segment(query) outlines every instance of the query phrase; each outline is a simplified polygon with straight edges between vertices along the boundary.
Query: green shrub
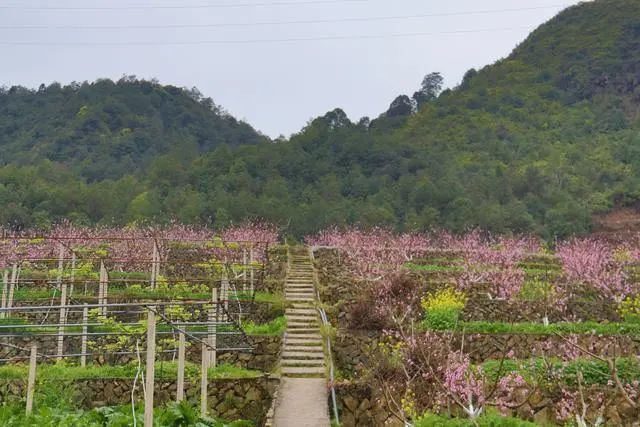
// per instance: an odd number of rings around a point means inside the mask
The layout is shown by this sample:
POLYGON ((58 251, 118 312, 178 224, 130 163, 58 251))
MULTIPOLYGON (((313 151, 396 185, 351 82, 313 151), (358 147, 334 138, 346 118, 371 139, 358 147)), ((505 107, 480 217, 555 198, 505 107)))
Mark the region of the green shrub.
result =
POLYGON ((417 419, 414 423, 414 427, 535 427, 536 424, 516 418, 502 416, 494 413, 490 413, 475 419, 476 424, 472 420, 457 418, 450 418, 428 413, 417 419))

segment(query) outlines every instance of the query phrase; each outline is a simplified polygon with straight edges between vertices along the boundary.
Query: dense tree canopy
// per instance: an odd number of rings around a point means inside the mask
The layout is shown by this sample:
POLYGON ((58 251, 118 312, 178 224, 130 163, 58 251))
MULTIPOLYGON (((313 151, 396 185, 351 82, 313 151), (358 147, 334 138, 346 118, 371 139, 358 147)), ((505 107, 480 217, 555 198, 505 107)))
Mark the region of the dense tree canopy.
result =
POLYGON ((0 222, 20 225, 45 225, 66 216, 83 223, 119 223, 145 219, 224 224, 247 217, 262 217, 286 227, 294 236, 309 233, 332 224, 388 225, 402 230, 441 227, 457 230, 478 226, 500 232, 535 232, 547 237, 587 232, 593 215, 619 205, 632 204, 640 199, 640 2, 633 0, 599 0, 570 8, 537 30, 508 57, 479 71, 469 70, 459 87, 440 93, 442 81, 438 73, 429 74, 413 96, 400 95, 380 117, 352 122, 340 108, 314 120, 288 140, 267 141, 247 125, 232 118, 198 93, 129 78, 116 82, 106 80, 64 87, 54 84, 35 91, 14 87, 0 92, 0 222))

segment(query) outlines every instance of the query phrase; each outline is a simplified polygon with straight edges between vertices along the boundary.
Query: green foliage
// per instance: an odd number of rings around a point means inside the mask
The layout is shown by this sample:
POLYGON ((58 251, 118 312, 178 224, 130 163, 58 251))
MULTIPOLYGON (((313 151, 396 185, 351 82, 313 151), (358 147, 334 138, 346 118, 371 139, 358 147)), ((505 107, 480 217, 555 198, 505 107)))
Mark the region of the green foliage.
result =
MULTIPOLYGON (((558 333, 567 334, 591 334, 614 335, 629 335, 636 336, 640 335, 640 324, 636 323, 606 323, 588 322, 572 323, 568 322, 552 323, 546 326, 541 323, 510 323, 494 322, 475 321, 471 322, 458 322, 455 327, 448 330, 463 331, 467 333, 490 334, 524 334, 547 335, 558 333)), ((427 325, 422 325, 427 329, 427 325)))
POLYGON ((64 217, 80 223, 121 223, 141 219, 167 221, 171 219, 222 226, 249 216, 287 225, 287 233, 298 238, 331 225, 386 225, 402 230, 442 227, 459 232, 477 226, 495 232, 533 232, 547 238, 591 231, 593 215, 623 204, 631 205, 640 199, 640 142, 638 138, 640 87, 636 78, 640 70, 640 33, 636 19, 640 12, 637 0, 602 0, 571 7, 532 33, 510 56, 480 70, 467 72, 461 85, 438 95, 441 80, 433 73, 416 92, 417 112, 408 96, 399 96, 390 112, 354 123, 339 108, 315 119, 290 138, 269 143, 248 126, 233 119, 198 93, 129 78, 114 82, 105 80, 62 87, 56 83, 34 92, 17 86, 0 91, 0 223, 16 226, 45 226, 64 217))
MULTIPOLYGON (((45 427, 128 427, 133 425, 132 419, 133 415, 131 404, 115 407, 101 407, 91 410, 78 410, 54 404, 53 406, 37 405, 34 413, 30 417, 25 416, 23 404, 11 404, 0 406, 0 424, 4 426, 45 427)), ((185 401, 178 403, 172 402, 161 408, 154 408, 154 425, 161 427, 251 427, 255 425, 252 421, 244 420, 228 422, 207 417, 201 417, 198 410, 185 401)), ((136 405, 135 410, 137 425, 144 425, 144 409, 142 405, 136 405)))
MULTIPOLYGON (((62 362, 58 362, 54 364, 45 364, 39 365, 37 374, 39 381, 71 381, 83 379, 133 379, 137 371, 137 363, 132 362, 128 364, 111 366, 110 365, 98 366, 91 365, 83 367, 62 362)), ((253 378, 261 376, 262 372, 238 367, 227 364, 220 364, 208 370, 208 378, 213 379, 226 379, 253 378)), ((28 373, 28 366, 24 364, 0 365, 0 380, 24 380, 28 373)), ((157 379, 177 379, 177 362, 156 362, 155 375, 157 379)), ((197 380, 200 374, 200 365, 187 362, 185 366, 185 376, 197 380)))
POLYGON ((416 420, 413 424, 414 427, 535 427, 537 424, 511 417, 504 417, 494 413, 481 416, 472 421, 467 419, 457 418, 450 418, 443 416, 427 413, 416 420))
POLYGON ((425 313, 425 317, 424 324, 426 328, 433 330, 445 330, 455 328, 458 322, 460 312, 463 310, 466 303, 466 297, 463 293, 450 288, 446 288, 435 293, 429 294, 421 300, 421 305, 425 313))
MULTIPOLYGON (((582 358, 567 362, 555 359, 532 358, 525 360, 489 360, 482 363, 483 372, 492 380, 506 372, 516 372, 520 374, 526 379, 546 379, 549 372, 553 372, 555 378, 560 377, 567 385, 578 386, 577 373, 581 372, 583 385, 607 385, 611 378, 611 371, 607 362, 591 358, 582 358)), ((634 358, 617 358, 616 363, 616 373, 623 384, 631 383, 640 377, 640 363, 634 358)))

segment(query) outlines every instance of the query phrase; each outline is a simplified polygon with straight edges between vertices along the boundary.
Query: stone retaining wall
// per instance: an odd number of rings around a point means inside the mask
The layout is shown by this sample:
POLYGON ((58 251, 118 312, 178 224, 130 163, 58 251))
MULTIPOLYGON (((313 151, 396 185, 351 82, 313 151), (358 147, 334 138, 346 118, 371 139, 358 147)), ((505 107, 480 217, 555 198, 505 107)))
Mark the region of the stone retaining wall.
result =
MULTIPOLYGON (((253 348, 253 352, 222 351, 218 353, 218 362, 232 364, 240 367, 268 372, 273 371, 278 364, 281 348, 282 337, 277 336, 249 336, 250 343, 253 348)), ((0 345, 0 359, 11 358, 16 358, 15 361, 22 361, 29 356, 29 351, 33 338, 26 337, 5 338, 10 344, 23 348, 20 350, 0 345)), ((98 354, 94 354, 92 362, 99 365, 108 364, 125 364, 134 360, 136 355, 120 355, 114 356, 98 354)), ((39 353, 54 355, 57 351, 57 336, 47 336, 37 338, 39 353)), ((65 353, 79 353, 81 337, 66 337, 65 342, 65 353)), ((186 360, 196 363, 200 363, 201 349, 199 345, 192 345, 187 347, 186 360)), ((173 358, 173 353, 158 354, 159 360, 169 360, 173 358)), ((144 348, 145 343, 141 341, 141 348, 144 348)), ((79 361, 79 357, 75 358, 79 361)))
MULTIPOLYGON (((375 390, 366 384, 355 382, 340 383, 336 387, 341 427, 402 427, 403 423, 394 416, 386 406, 386 399, 379 390, 375 390)), ((598 386, 592 386, 583 391, 588 395, 602 393, 606 404, 603 414, 605 426, 612 426, 637 427, 640 416, 640 409, 631 407, 622 396, 612 393, 611 389, 603 389, 598 386)), ((533 393, 527 402, 516 409, 510 411, 510 415, 534 422, 538 425, 547 425, 551 423, 555 425, 562 425, 560 421, 555 418, 555 403, 562 398, 553 391, 546 394, 539 392, 533 393)), ((523 400, 530 396, 531 391, 523 387, 514 393, 524 396, 523 400)), ((587 416, 595 418, 596 414, 588 411, 587 416)), ((452 408, 452 412, 456 412, 455 404, 452 408)), ((460 413, 459 416, 465 418, 464 414, 460 413)))
MULTIPOLYGON (((548 356, 562 357, 569 345, 562 337, 552 335, 516 334, 477 334, 469 335, 455 334, 452 343, 452 348, 464 348, 473 363, 480 363, 488 359, 501 359, 504 352, 513 351, 513 358, 527 358, 537 353, 542 356, 542 350, 548 356)), ((354 374, 362 367, 369 366, 369 361, 373 355, 382 336, 379 331, 345 330, 339 330, 332 345, 336 367, 347 374, 354 374)), ((630 336, 611 336, 581 335, 572 336, 577 338, 577 344, 596 354, 604 356, 635 356, 640 354, 640 342, 630 336)))
MULTIPOLYGON (((267 412, 279 383, 279 378, 265 376, 252 379, 210 380, 208 387, 208 399, 209 415, 231 421, 239 419, 253 420, 259 426, 263 424, 267 412)), ((131 403, 131 393, 133 386, 133 380, 104 379, 70 381, 69 388, 69 393, 74 393, 77 397, 77 406, 86 409, 104 406, 124 405, 131 403)), ((10 381, 0 381, 0 402, 7 402, 24 400, 26 393, 26 380, 12 380, 10 381)), ((176 393, 176 381, 156 381, 155 387, 154 404, 160 406, 175 399, 176 393)), ((200 384, 198 380, 193 382, 185 381, 185 396, 188 401, 195 406, 199 406, 200 398, 200 384)), ((138 402, 143 402, 142 388, 139 382, 135 395, 138 402)), ((39 383, 35 388, 39 387, 47 386, 39 383)))

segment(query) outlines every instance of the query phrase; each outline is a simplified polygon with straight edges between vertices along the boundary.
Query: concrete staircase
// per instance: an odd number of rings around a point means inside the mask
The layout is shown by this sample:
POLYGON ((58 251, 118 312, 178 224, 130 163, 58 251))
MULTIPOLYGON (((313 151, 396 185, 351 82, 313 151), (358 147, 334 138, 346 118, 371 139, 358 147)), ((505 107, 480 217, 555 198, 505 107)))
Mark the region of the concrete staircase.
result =
POLYGON ((325 363, 320 326, 319 312, 315 309, 316 295, 314 283, 313 267, 306 248, 293 248, 290 252, 289 267, 285 287, 285 295, 289 305, 285 313, 288 323, 281 360, 281 369, 282 377, 274 406, 273 416, 268 419, 266 426, 285 427, 329 427, 327 382, 325 378, 325 363))
POLYGON ((303 249, 291 252, 290 265, 285 284, 285 297, 291 306, 286 310, 287 328, 281 362, 281 372, 284 377, 306 377, 325 378, 325 371, 324 354, 322 344, 322 338, 320 334, 318 311, 315 309, 316 293, 314 284, 313 267, 307 252, 303 249))

